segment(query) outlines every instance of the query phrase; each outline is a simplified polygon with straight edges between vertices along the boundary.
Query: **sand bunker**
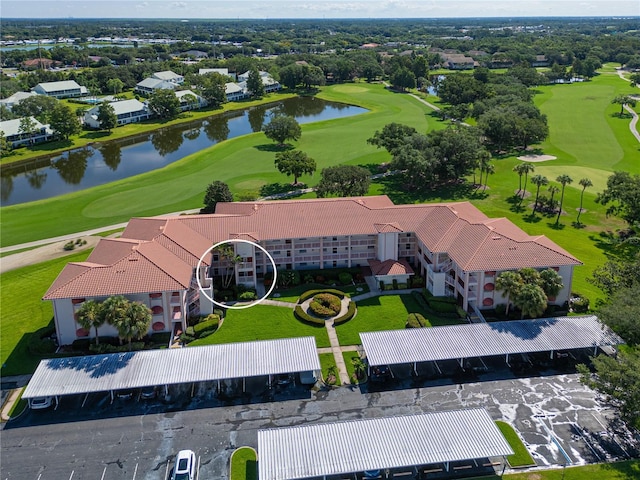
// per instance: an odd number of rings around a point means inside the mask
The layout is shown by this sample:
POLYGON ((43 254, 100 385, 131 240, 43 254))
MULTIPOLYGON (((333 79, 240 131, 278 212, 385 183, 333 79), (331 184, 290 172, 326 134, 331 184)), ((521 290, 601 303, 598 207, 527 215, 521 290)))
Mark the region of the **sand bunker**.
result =
POLYGON ((517 157, 520 160, 528 162, 542 162, 546 161, 555 160, 557 157, 550 155, 534 155, 530 154, 532 155, 525 155, 517 157))

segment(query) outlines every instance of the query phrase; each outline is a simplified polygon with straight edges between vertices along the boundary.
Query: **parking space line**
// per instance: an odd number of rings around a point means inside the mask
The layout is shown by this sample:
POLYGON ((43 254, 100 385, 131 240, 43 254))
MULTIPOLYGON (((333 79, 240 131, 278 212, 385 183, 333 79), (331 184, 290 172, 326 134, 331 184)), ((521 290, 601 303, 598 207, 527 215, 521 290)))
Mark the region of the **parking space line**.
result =
POLYGON ((74 474, 74 470, 73 469, 69 478, 69 480, 70 480, 72 479, 74 474))
POLYGON ((132 480, 135 480, 137 472, 138 467, 138 463, 136 463, 136 466, 135 466, 132 480))
POLYGON ((102 477, 101 475, 101 480, 105 480, 104 479, 106 472, 107 466, 105 466, 103 472, 102 477))
POLYGON ((169 470, 169 466, 170 462, 168 460, 167 462, 165 471, 165 475, 163 480, 166 480, 168 476, 169 470))

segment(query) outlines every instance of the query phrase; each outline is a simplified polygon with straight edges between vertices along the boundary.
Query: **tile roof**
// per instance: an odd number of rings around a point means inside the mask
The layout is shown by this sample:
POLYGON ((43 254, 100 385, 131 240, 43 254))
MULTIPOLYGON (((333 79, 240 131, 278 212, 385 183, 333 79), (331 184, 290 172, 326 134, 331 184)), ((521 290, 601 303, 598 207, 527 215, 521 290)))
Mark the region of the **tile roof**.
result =
MULTIPOLYGON (((157 218, 133 218, 119 240, 103 239, 88 260, 96 267, 88 268, 87 264, 69 264, 47 292, 45 298, 67 298, 179 289, 188 287, 192 271, 201 255, 214 243, 234 238, 247 239, 255 242, 293 238, 328 237, 347 235, 376 235, 381 232, 413 232, 431 252, 446 253, 465 271, 504 270, 526 267, 545 267, 581 264, 579 260, 544 236, 531 236, 506 219, 490 219, 470 203, 394 205, 387 196, 253 202, 217 203, 216 214, 157 218)), ((390 272, 400 271, 400 265, 383 265, 390 272)))
POLYGON ((389 259, 382 262, 371 258, 368 262, 373 275, 412 275, 414 272, 410 265, 403 259, 397 261, 389 259))

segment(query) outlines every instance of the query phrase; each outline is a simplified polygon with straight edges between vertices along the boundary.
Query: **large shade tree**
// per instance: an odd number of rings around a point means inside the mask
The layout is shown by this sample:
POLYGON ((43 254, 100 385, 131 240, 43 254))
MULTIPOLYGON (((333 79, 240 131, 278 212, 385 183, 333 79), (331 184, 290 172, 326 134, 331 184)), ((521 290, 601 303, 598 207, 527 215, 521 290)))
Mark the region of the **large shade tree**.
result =
POLYGON ((619 171, 608 177, 606 189, 599 194, 596 199, 597 202, 607 206, 607 215, 614 215, 618 216, 627 222, 632 227, 640 223, 640 175, 636 174, 633 175, 628 172, 619 171))
POLYGON ((295 118, 287 115, 277 115, 272 117, 269 123, 263 127, 263 131, 266 137, 273 141, 277 142, 280 146, 284 145, 287 140, 293 140, 295 141, 299 139, 301 135, 301 127, 295 118))
POLYGON ((304 152, 297 150, 289 150, 276 153, 275 162, 276 168, 282 173, 288 176, 293 176, 294 178, 293 184, 297 186, 299 177, 305 174, 312 175, 316 170, 316 162, 304 152))
POLYGON ((215 209, 218 202, 233 202, 233 196, 228 185, 222 181, 216 180, 208 185, 204 198, 204 208, 201 209, 200 213, 206 214, 215 213, 215 209))
POLYGON ((338 166, 328 167, 322 170, 322 177, 316 188, 316 194, 320 199, 332 194, 343 197, 346 196, 361 196, 366 194, 368 190, 370 182, 370 174, 368 170, 362 167, 347 165, 340 165, 338 166))

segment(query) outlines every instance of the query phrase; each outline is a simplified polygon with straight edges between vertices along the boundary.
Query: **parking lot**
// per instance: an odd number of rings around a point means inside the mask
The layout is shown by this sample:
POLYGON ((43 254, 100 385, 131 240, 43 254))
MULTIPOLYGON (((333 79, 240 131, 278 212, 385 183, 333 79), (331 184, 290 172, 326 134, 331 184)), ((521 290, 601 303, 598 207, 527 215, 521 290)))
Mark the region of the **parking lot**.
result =
POLYGON ((574 371, 573 362, 583 360, 579 357, 569 362, 544 368, 529 366, 522 370, 515 361, 508 367, 502 358, 483 359, 484 366, 475 359, 462 367, 456 362, 439 362, 436 376, 433 365, 417 365, 417 377, 411 364, 392 368, 394 377, 382 383, 370 382, 361 387, 313 390, 293 382, 269 387, 265 376, 247 380, 243 388, 242 380, 226 382, 218 392, 217 382, 170 386, 167 394, 160 388, 157 398, 142 400, 136 392, 131 399, 111 398, 109 393, 64 397, 56 410, 30 411, 6 426, 2 436, 2 479, 17 479, 162 479, 178 449, 191 448, 200 459, 200 479, 227 478, 229 457, 235 447, 246 445, 257 447, 257 429, 321 422, 421 413, 480 406, 488 409, 493 418, 506 420, 515 426, 538 465, 559 466, 628 458, 639 455, 638 442, 615 418, 615 414, 593 392, 582 385, 574 371))

